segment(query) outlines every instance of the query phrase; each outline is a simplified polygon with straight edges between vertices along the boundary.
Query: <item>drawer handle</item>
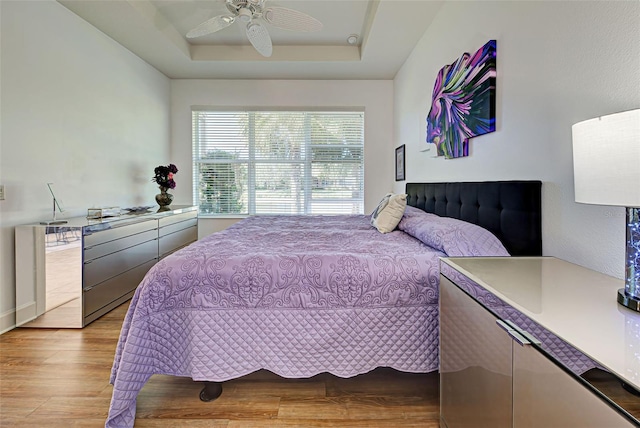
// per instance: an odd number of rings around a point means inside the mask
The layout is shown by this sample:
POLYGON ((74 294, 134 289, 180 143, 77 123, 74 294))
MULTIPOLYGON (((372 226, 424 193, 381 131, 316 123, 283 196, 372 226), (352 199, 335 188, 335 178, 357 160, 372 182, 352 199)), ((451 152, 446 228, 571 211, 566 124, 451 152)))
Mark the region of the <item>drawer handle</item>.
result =
POLYGON ((525 331, 522 330, 509 321, 496 320, 496 324, 506 332, 515 341, 522 346, 529 345, 533 343, 540 344, 540 342, 534 337, 525 331))

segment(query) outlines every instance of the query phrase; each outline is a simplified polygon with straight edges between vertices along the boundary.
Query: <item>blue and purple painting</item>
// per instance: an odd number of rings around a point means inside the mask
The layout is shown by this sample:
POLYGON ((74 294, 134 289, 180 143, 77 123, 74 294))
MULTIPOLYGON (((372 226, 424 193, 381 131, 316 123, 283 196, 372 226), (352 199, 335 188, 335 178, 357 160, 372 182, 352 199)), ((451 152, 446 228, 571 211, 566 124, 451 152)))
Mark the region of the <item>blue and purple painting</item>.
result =
POLYGON ((452 64, 444 66, 439 72, 433 90, 431 109, 426 120, 426 143, 436 144, 437 156, 448 158, 457 158, 469 155, 469 138, 495 131, 496 44, 496 40, 491 40, 472 55, 465 53, 452 64))

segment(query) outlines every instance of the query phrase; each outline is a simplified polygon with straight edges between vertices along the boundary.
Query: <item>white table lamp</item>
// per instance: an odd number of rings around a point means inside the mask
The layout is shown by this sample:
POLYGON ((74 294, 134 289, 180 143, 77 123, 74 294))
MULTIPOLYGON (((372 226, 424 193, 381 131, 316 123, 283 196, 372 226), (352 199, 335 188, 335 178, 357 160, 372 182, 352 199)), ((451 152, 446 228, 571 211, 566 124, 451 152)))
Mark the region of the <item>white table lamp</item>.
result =
POLYGON ((640 108, 584 121, 572 126, 575 196, 576 202, 592 204, 622 206, 626 207, 625 287, 618 291, 618 302, 627 307, 640 312, 640 108))

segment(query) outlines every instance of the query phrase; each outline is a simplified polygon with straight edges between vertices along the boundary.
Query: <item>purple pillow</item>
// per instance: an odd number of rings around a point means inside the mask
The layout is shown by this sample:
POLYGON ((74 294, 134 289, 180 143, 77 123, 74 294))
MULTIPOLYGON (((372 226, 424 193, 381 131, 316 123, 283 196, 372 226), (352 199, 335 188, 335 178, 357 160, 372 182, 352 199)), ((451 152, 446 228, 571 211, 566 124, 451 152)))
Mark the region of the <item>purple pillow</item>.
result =
POLYGON ((428 213, 414 207, 407 206, 403 217, 398 225, 398 229, 418 239, 427 245, 446 254, 451 257, 460 256, 506 256, 510 255, 497 237, 487 230, 477 225, 460 220, 428 213))
POLYGON ((408 205, 407 205, 405 209, 405 210, 403 218, 408 218, 418 216, 422 216, 428 213, 418 208, 408 205))

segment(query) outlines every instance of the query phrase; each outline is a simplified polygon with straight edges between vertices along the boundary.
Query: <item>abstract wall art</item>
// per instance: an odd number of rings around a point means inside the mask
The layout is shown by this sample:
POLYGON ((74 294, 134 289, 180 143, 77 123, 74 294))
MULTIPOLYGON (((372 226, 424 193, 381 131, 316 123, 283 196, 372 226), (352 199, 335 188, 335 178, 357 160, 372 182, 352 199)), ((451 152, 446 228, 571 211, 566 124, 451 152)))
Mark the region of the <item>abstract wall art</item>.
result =
POLYGON ((426 142, 436 146, 437 156, 443 156, 448 159, 469 156, 469 138, 495 131, 496 49, 496 40, 491 40, 473 54, 465 53, 453 63, 445 66, 439 71, 434 85, 431 108, 426 119, 426 142))

